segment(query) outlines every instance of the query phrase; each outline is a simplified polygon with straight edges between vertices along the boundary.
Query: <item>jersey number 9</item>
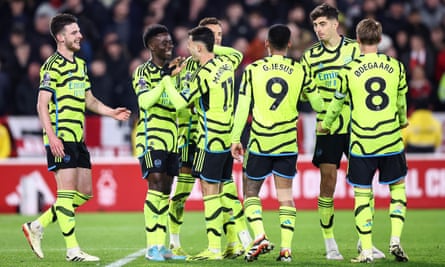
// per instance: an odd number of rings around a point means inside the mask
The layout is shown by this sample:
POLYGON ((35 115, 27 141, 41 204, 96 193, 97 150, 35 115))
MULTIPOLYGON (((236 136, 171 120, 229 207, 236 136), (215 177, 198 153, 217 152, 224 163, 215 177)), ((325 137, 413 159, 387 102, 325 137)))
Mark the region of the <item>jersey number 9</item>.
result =
POLYGON ((269 96, 275 100, 272 104, 269 109, 272 110, 276 110, 288 92, 288 86, 287 82, 283 79, 279 77, 275 77, 268 80, 266 86, 266 91, 269 96), (276 84, 280 86, 280 90, 279 91, 275 90, 274 91, 272 87, 276 84))

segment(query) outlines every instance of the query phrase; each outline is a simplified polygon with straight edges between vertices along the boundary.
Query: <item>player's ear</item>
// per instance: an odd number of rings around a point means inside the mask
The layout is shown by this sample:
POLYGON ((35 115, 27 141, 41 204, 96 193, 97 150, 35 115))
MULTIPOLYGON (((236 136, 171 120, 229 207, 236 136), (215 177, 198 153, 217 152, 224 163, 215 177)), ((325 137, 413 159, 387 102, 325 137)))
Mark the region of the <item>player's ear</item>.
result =
POLYGON ((154 45, 151 39, 150 41, 148 41, 147 47, 150 51, 154 50, 154 45))
POLYGON ((61 30, 60 32, 55 35, 57 42, 63 42, 63 34, 61 30))

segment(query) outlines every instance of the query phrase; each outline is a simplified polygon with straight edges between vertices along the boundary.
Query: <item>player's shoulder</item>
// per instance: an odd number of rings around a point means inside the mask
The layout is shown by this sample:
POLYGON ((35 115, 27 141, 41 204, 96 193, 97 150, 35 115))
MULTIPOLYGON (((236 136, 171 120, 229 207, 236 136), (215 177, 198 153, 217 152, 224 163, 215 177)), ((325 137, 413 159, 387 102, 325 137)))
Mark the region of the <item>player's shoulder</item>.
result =
POLYGON ((352 60, 347 63, 343 65, 340 71, 343 72, 348 71, 355 68, 359 67, 359 65, 367 64, 367 62, 371 60, 374 61, 375 61, 375 57, 374 59, 371 59, 364 54, 359 54, 358 56, 353 58, 352 60))
POLYGON ((255 69, 260 67, 265 64, 267 64, 267 58, 262 58, 258 59, 251 63, 246 66, 245 69, 255 69))
POLYGON ((391 65, 394 69, 398 69, 400 73, 401 72, 405 72, 405 67, 403 63, 398 59, 395 58, 388 55, 386 55, 382 53, 378 53, 379 57, 380 57, 386 60, 390 66, 391 65))
POLYGON ((303 57, 307 57, 310 54, 314 52, 312 51, 316 51, 323 50, 323 46, 321 42, 319 41, 316 42, 312 44, 312 45, 305 49, 303 53, 303 57))
POLYGON ((375 55, 371 55, 367 56, 366 53, 364 56, 363 54, 355 58, 350 62, 347 64, 343 66, 342 70, 347 70, 354 69, 360 67, 360 65, 366 65, 370 64, 374 65, 381 66, 380 68, 386 68, 390 67, 395 70, 396 69, 402 72, 404 71, 404 67, 402 62, 397 59, 385 54, 381 53, 376 53, 375 55))
POLYGON ((208 61, 197 70, 201 73, 208 73, 212 75, 215 73, 221 72, 221 70, 235 70, 233 66, 232 62, 227 56, 223 55, 218 55, 208 61))
POLYGON ((402 62, 398 59, 390 56, 383 53, 377 53, 378 56, 381 60, 393 63, 394 64, 398 64, 402 62))
POLYGON ((146 62, 143 63, 137 66, 133 72, 133 76, 139 76, 143 75, 144 65, 145 67, 146 62))
POLYGON ((199 62, 194 60, 193 59, 190 55, 188 58, 186 58, 183 64, 185 64, 185 66, 183 70, 188 71, 195 71, 199 66, 199 62))
POLYGON ((80 65, 86 65, 86 61, 83 59, 79 57, 75 56, 74 58, 76 63, 80 65))
POLYGON ((288 65, 300 65, 299 61, 297 59, 287 56, 274 56, 274 60, 275 60, 279 63, 280 63, 288 65))
POLYGON ((357 41, 357 40, 350 38, 346 36, 343 36, 343 42, 345 46, 353 45, 357 46, 359 45, 357 41))
POLYGON ((151 76, 151 75, 160 71, 160 68, 158 67, 150 61, 147 61, 137 66, 134 72, 134 76, 139 76, 137 77, 144 76, 151 76))
POLYGON ((215 57, 213 61, 215 63, 219 61, 224 63, 222 64, 230 64, 236 67, 237 66, 238 66, 241 61, 243 56, 242 53, 236 50, 233 50, 237 52, 236 53, 230 54, 215 55, 215 57))
POLYGON ((342 36, 342 42, 340 46, 338 48, 341 52, 342 53, 346 55, 350 54, 351 57, 354 58, 359 56, 360 54, 360 47, 358 42, 354 39, 344 36, 342 36))
POLYGON ((318 41, 314 43, 305 50, 305 53, 310 51, 313 50, 318 50, 323 49, 323 46, 321 42, 319 41, 318 41))
POLYGON ((303 70, 306 71, 305 67, 299 60, 292 57, 285 56, 281 58, 279 62, 285 66, 287 66, 284 68, 290 67, 288 68, 292 70, 292 72, 299 72, 303 70))
MULTIPOLYGON (((403 63, 397 59, 388 55, 379 52, 375 54, 375 57, 367 59, 370 61, 377 61, 385 64, 395 68, 399 68, 403 69, 403 63)), ((363 56, 356 58, 359 59, 363 56)))
POLYGON ((60 65, 63 58, 60 54, 56 52, 47 58, 46 61, 42 64, 41 69, 42 71, 46 71, 57 70, 58 66, 60 65))

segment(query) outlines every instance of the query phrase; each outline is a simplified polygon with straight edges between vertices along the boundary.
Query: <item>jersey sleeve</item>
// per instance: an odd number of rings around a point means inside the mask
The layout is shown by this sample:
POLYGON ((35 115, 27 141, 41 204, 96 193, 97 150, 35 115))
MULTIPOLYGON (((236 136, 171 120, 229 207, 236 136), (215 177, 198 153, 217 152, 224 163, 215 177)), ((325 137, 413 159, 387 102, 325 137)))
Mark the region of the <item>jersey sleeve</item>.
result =
POLYGON ((400 72, 400 76, 398 90, 397 105, 399 120, 400 125, 405 125, 407 122, 407 111, 406 94, 408 90, 408 88, 406 80, 406 72, 402 63, 399 62, 400 72))
MULTIPOLYGON (((185 64, 185 66, 181 71, 179 74, 174 77, 172 77, 172 81, 175 81, 175 86, 177 91, 180 92, 184 90, 189 90, 190 88, 190 81, 194 71, 196 70, 197 64, 191 57, 188 57, 183 64, 185 64)), ((177 109, 177 117, 180 119, 184 119, 189 118, 192 114, 189 108, 188 107, 180 109, 177 109)), ((164 86, 171 86, 168 84, 164 84, 164 86)))
POLYGON ((312 109, 316 112, 321 112, 324 108, 324 102, 319 93, 316 86, 314 81, 311 77, 308 72, 308 70, 304 65, 303 68, 305 75, 303 87, 304 89, 302 95, 305 98, 310 102, 312 109))
POLYGON ((250 107, 252 90, 250 81, 251 79, 251 71, 247 68, 243 73, 239 92, 238 101, 235 114, 234 123, 232 131, 232 143, 240 143, 241 136, 247 119, 250 107))
MULTIPOLYGON (((312 75, 310 66, 308 61, 306 57, 307 50, 303 55, 300 60, 300 64, 301 64, 304 70, 308 77, 310 77, 312 81, 312 76, 312 75)), ((306 94, 305 90, 303 90, 299 99, 301 101, 306 102, 309 100, 307 95, 306 94)), ((315 82, 314 83, 315 85, 315 82)))
POLYGON ((235 69, 238 67, 241 62, 243 58, 243 54, 239 51, 233 48, 224 46, 216 45, 214 47, 214 51, 215 55, 227 57, 232 63, 235 69))
POLYGON ((133 75, 133 88, 137 96, 138 102, 139 107, 143 109, 148 109, 156 103, 159 99, 164 89, 161 83, 159 83, 153 88, 151 88, 150 84, 144 74, 141 67, 137 68, 133 75))
POLYGON ((177 91, 172 80, 173 78, 169 76, 165 76, 160 84, 165 88, 165 91, 169 97, 169 98, 171 102, 177 110, 181 110, 185 108, 187 105, 193 101, 190 96, 190 92, 189 88, 185 88, 180 92, 177 91))
POLYGON ((343 72, 341 70, 338 76, 339 80, 338 87, 337 87, 333 98, 327 109, 325 117, 322 122, 322 128, 325 129, 330 129, 332 125, 332 124, 340 114, 341 111, 347 94, 347 82, 348 76, 343 72))
POLYGON ((43 66, 42 69, 40 73, 40 81, 39 90, 45 90, 53 93, 55 92, 57 87, 56 84, 59 78, 60 74, 52 69, 45 69, 43 66))
MULTIPOLYGON (((91 90, 91 84, 89 78, 89 76, 87 75, 85 75, 85 91, 91 90)), ((83 70, 84 68, 83 72, 86 74, 88 73, 87 66, 86 62, 84 60, 83 63, 83 70)))
POLYGON ((307 72, 310 77, 312 77, 311 69, 309 63, 307 59, 307 55, 308 51, 306 51, 303 55, 300 60, 300 63, 307 72))

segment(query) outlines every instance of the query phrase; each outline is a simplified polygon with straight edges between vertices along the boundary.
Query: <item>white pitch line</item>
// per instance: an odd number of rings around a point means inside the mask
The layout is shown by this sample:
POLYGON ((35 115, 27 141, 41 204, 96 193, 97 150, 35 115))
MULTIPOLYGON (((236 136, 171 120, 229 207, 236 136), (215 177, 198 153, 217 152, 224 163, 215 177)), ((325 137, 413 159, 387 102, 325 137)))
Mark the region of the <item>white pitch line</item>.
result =
POLYGON ((138 251, 125 257, 114 262, 105 266, 106 267, 119 267, 123 266, 128 263, 145 254, 146 250, 147 249, 142 249, 138 251))

